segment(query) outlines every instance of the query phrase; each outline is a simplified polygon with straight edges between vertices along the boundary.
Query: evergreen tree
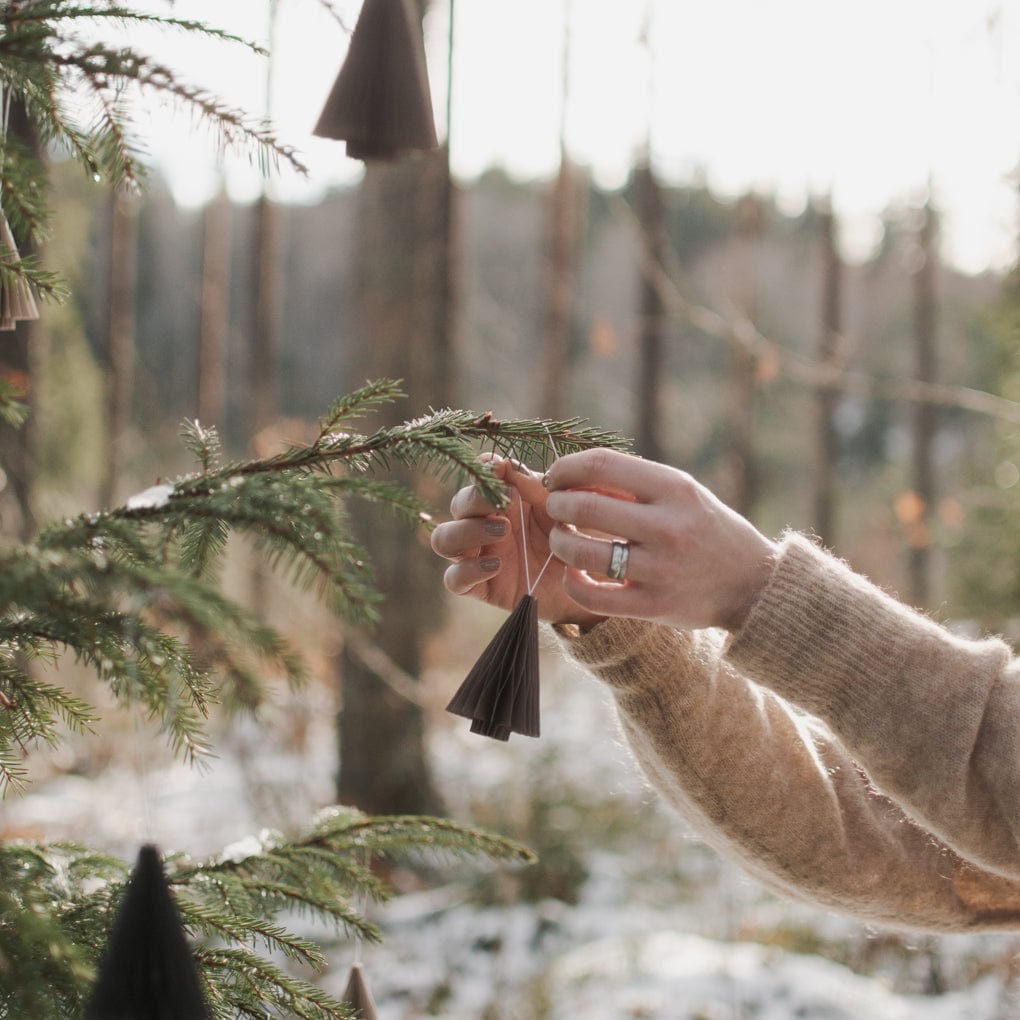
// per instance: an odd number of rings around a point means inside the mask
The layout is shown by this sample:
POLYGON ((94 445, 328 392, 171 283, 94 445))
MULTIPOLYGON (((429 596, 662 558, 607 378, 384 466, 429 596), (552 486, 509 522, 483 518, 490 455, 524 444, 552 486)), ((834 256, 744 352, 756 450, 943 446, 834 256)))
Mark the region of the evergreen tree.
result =
MULTIPOLYGON (((116 700, 156 719, 176 753, 195 762, 210 752, 205 723, 212 703, 227 699, 256 706, 264 696, 262 678, 269 667, 298 684, 306 678, 301 657, 273 630, 222 594, 216 565, 231 531, 246 534, 292 582, 313 586, 345 617, 366 622, 377 618, 377 600, 365 555, 348 535, 354 500, 390 506, 419 526, 428 525, 429 511, 416 496, 378 474, 394 464, 413 464, 473 481, 498 502, 503 492, 475 456, 480 443, 522 458, 546 460, 552 441, 561 452, 615 440, 578 422, 499 422, 487 414, 446 410, 365 433, 354 431, 360 418, 400 394, 396 384, 382 380, 334 403, 314 441, 268 458, 222 464, 215 430, 187 422, 181 435, 201 466, 195 473, 146 489, 117 508, 52 523, 30 543, 0 550, 0 784, 8 794, 29 782, 26 754, 38 742, 57 744, 68 729, 91 731, 101 724, 94 709, 35 664, 68 654, 90 667, 116 700)), ((381 898, 386 890, 365 864, 368 857, 418 848, 453 850, 526 861, 529 852, 508 841, 443 819, 409 816, 370 817, 347 807, 325 809, 298 838, 263 833, 259 849, 240 858, 168 861, 169 877, 184 923, 198 943, 196 956, 214 1017, 268 1016, 344 1017, 341 1003, 267 959, 265 949, 316 968, 324 963, 320 949, 282 924, 276 915, 296 909, 368 939, 379 934, 350 904, 361 890, 381 898)), ((80 1016, 126 874, 125 864, 84 845, 0 844, 0 1018, 80 1016)), ((3 408, 10 419, 19 411, 8 395, 3 408)))
MULTIPOLYGON (((411 464, 472 480, 498 501, 502 493, 475 456, 479 442, 522 458, 547 455, 550 437, 563 451, 612 440, 572 422, 496 422, 491 416, 448 410, 360 434, 357 420, 398 396, 398 386, 383 380, 335 402, 314 441, 269 458, 222 464, 216 431, 193 421, 181 433, 200 464, 195 473, 146 489, 118 507, 53 523, 24 542, 0 549, 0 794, 15 795, 29 782, 28 757, 34 745, 60 743, 69 730, 96 731, 102 723, 93 706, 71 693, 61 680, 60 663, 70 657, 90 668, 116 701, 154 718, 177 754, 196 763, 210 752, 205 720, 214 701, 258 705, 268 670, 299 685, 307 675, 301 657, 278 633, 222 593, 217 566, 231 531, 245 534, 294 583, 312 585, 346 619, 376 620, 378 600, 367 558, 351 536, 352 500, 384 504, 427 527, 429 511, 411 492, 379 475, 392 464, 411 464)), ((315 1019, 350 1017, 349 1008, 275 962, 275 958, 321 967, 322 950, 288 928, 278 915, 296 911, 367 939, 379 933, 351 904, 354 897, 387 895, 370 868, 371 857, 427 848, 526 861, 529 852, 503 839, 443 819, 402 816, 374 817, 340 806, 326 809, 297 837, 264 832, 256 849, 199 862, 180 857, 164 862, 178 913, 196 945, 195 956, 211 1014, 217 1018, 282 1016, 315 1019)), ((178 103, 230 144, 245 146, 263 164, 299 161, 270 131, 132 46, 102 41, 104 29, 145 25, 255 49, 259 47, 200 21, 138 10, 113 0, 0 0, 0 112, 19 106, 44 146, 61 146, 93 177, 115 186, 138 186, 145 172, 131 124, 134 94, 152 92, 178 103)), ((0 843, 0 1019, 81 1017, 127 876, 126 863, 83 844, 0 843)), ((0 206, 19 240, 41 236, 47 226, 46 177, 38 155, 7 131, 5 112, 0 123, 0 206)), ((27 283, 36 297, 59 297, 64 285, 36 259, 7 250, 0 262, 0 282, 6 287, 27 283)), ((0 382, 0 418, 12 425, 24 416, 14 391, 0 382)))

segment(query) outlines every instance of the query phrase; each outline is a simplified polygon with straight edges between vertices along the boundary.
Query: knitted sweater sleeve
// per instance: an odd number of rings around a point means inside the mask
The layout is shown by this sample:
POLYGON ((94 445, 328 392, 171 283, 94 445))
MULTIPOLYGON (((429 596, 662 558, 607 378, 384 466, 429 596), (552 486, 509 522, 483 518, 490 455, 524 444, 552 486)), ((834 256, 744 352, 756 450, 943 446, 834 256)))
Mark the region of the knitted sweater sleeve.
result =
POLYGON ((884 793, 896 800, 908 814, 970 860, 1010 878, 1020 879, 1020 664, 1000 640, 964 641, 899 603, 800 536, 789 535, 765 592, 727 651, 729 660, 745 675, 825 721, 884 793))
MULTIPOLYGON (((816 666, 834 658, 859 682, 863 665, 858 651, 838 648, 832 634, 824 638, 828 659, 818 650, 819 636, 785 658, 765 648, 779 631, 776 615, 788 616, 773 603, 785 597, 783 583, 791 553, 816 563, 819 573, 843 568, 798 539, 788 539, 768 591, 728 650, 716 632, 687 633, 636 620, 610 619, 583 636, 563 639, 570 653, 611 687, 623 731, 647 778, 707 842, 737 860, 766 884, 783 893, 892 927, 937 930, 1012 929, 1020 926, 1020 868, 991 870, 986 854, 939 838, 912 801, 898 802, 888 789, 880 793, 846 743, 821 719, 802 712, 792 703, 794 694, 819 682, 816 666), (782 663, 783 684, 776 684, 775 659, 782 663)), ((893 737, 885 749, 886 758, 908 760, 920 738, 903 736, 917 713, 897 704, 898 726, 883 718, 878 725, 893 737)), ((986 663, 990 656, 1004 669, 1009 657, 980 644, 966 651, 986 663)), ((937 632, 954 650, 959 644, 922 619, 911 617, 914 626, 937 632)), ((889 599, 869 587, 863 600, 878 599, 885 613, 889 599)), ((930 774, 913 785, 940 784, 940 776, 930 774)), ((822 715, 820 698, 806 707, 822 715)), ((937 790, 927 799, 939 803, 937 790)))

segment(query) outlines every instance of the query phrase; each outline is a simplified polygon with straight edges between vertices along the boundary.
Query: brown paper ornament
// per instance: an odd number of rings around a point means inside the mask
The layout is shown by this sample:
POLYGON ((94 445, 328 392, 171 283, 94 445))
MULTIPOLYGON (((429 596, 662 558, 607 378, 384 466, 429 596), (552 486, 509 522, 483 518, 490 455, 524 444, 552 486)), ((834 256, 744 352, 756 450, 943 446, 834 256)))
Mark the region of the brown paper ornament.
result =
POLYGON ((378 1020, 377 1009, 372 995, 365 980, 361 964, 356 962, 352 966, 349 980, 341 1001, 357 1010, 360 1020, 378 1020))
POLYGON ((346 141, 347 155, 361 160, 390 159, 410 151, 435 149, 438 144, 435 130, 420 21, 414 15, 408 0, 365 0, 351 39, 347 55, 314 129, 314 135, 346 141))
POLYGON ((160 854, 154 846, 146 845, 141 850, 124 892, 90 998, 85 1009, 85 1020, 208 1020, 210 1014, 204 998, 199 974, 186 938, 181 918, 164 871, 160 854))
POLYGON ((511 732, 533 737, 539 737, 539 670, 537 598, 530 594, 526 594, 489 643, 447 707, 448 712, 472 719, 471 731, 503 741, 508 740, 511 732))
MULTIPOLYGON (((27 280, 22 276, 11 277, 4 275, 0 282, 0 330, 7 331, 14 330, 18 321, 35 320, 39 318, 38 308, 27 280)), ((15 262, 20 260, 20 255, 6 215, 0 209, 0 259, 7 262, 15 262)))

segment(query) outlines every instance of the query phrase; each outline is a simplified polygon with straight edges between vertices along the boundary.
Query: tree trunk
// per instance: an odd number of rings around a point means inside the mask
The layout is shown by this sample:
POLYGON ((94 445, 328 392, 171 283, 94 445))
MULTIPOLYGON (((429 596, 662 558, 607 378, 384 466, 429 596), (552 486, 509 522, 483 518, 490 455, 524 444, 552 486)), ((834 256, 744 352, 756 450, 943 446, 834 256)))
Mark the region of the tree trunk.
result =
POLYGON ((561 151, 560 169, 550 198, 550 209, 547 258, 544 327, 542 332, 540 413, 551 420, 564 418, 567 392, 569 352, 577 295, 577 273, 579 208, 577 173, 565 151, 561 151))
MULTIPOLYGON (((932 597, 930 525, 936 487, 933 457, 933 448, 937 428, 936 409, 931 403, 920 401, 914 403, 912 411, 913 451, 913 486, 919 510, 919 519, 911 523, 908 533, 910 543, 909 562, 909 589, 912 602, 919 607, 929 606, 932 597)), ((936 307, 935 280, 937 268, 936 240, 937 224, 933 207, 928 203, 924 209, 917 240, 918 257, 914 277, 914 375, 921 383, 934 383, 936 379, 936 346, 935 325, 936 307)))
POLYGON ((279 207, 264 193, 254 207, 255 231, 254 258, 255 299, 253 303, 252 338, 249 366, 250 417, 248 434, 255 436, 273 423, 277 414, 280 336, 282 324, 283 286, 282 259, 282 223, 279 207))
MULTIPOLYGON (((831 547, 835 544, 835 468, 837 456, 837 444, 834 417, 838 396, 833 389, 821 388, 816 393, 816 413, 814 459, 814 531, 824 544, 831 547)), ((818 363, 824 365, 831 363, 837 355, 837 343, 841 328, 841 307, 842 265, 838 249, 835 219, 830 205, 826 204, 819 214, 819 232, 821 243, 822 271, 822 310, 817 349, 818 363)))
POLYGON ((661 189, 650 165, 644 164, 635 171, 638 213, 642 228, 643 257, 640 294, 641 310, 638 362, 637 410, 635 433, 637 452, 647 458, 660 461, 664 459, 662 411, 665 373, 664 362, 664 347, 667 324, 667 312, 650 268, 664 265, 668 239, 665 208, 661 189))
MULTIPOLYGON (((441 326, 454 311, 441 311, 448 292, 449 271, 437 254, 455 249, 443 241, 440 220, 448 179, 444 153, 389 165, 369 165, 362 184, 359 208, 357 314, 359 337, 354 357, 356 381, 387 376, 403 379, 409 402, 385 411, 379 418, 393 424, 438 402, 434 386, 449 392, 449 379, 436 379, 436 354, 441 326)), ((340 754, 339 799, 373 813, 432 812, 439 810, 439 800, 431 780, 425 753, 425 718, 421 705, 398 695, 356 657, 345 653, 341 661, 342 703, 339 728, 340 754)), ((365 514, 354 523, 369 554, 384 601, 382 608, 384 622, 372 636, 382 651, 409 676, 420 677, 424 639, 439 626, 441 613, 439 565, 401 520, 365 514)), ((398 469, 394 473, 406 484, 417 484, 411 471, 398 469)))
MULTIPOLYGON (((757 365, 755 356, 734 338, 730 344, 728 362, 729 482, 728 503, 740 514, 750 518, 757 499, 757 474, 753 444, 754 409, 757 386, 757 365)), ((757 295, 757 262, 765 210, 757 196, 750 193, 740 200, 737 207, 738 237, 738 277, 736 303, 745 316, 753 322, 756 313, 757 295)))
POLYGON ((206 207, 203 220, 203 246, 197 411, 199 420, 206 425, 215 425, 222 433, 225 429, 226 401, 226 350, 230 316, 229 286, 230 282, 230 233, 231 205, 225 193, 221 191, 206 207))
POLYGON ((109 201, 109 276, 106 365, 107 373, 107 403, 108 457, 99 495, 99 505, 104 508, 114 506, 119 498, 130 435, 135 378, 135 306, 137 271, 138 211, 136 196, 122 191, 112 191, 109 201))

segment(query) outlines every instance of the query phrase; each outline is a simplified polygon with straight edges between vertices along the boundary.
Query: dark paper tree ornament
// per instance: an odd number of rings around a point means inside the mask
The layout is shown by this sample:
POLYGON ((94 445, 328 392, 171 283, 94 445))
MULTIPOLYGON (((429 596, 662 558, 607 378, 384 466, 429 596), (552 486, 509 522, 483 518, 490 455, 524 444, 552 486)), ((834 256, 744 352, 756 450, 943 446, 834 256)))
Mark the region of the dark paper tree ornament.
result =
POLYGON ((157 849, 148 844, 142 848, 123 895, 99 970, 99 974, 85 1013, 85 1020, 209 1020, 210 1014, 205 1001, 199 976, 157 849))
POLYGON ((361 964, 356 962, 352 966, 348 983, 341 1001, 355 1009, 360 1020, 378 1020, 378 1016, 375 1002, 366 982, 361 964))
MULTIPOLYGON (((14 330, 18 321, 35 320, 39 318, 38 308, 31 290, 25 278, 21 275, 10 277, 5 274, 0 283, 0 330, 7 331, 14 330)), ((18 249, 11 229, 5 213, 0 209, 0 260, 7 262, 16 262, 20 260, 18 249)))
POLYGON ((504 741, 508 740, 511 732, 533 737, 539 737, 539 668, 537 599, 529 593, 524 596, 487 646, 447 707, 447 711, 473 720, 470 731, 504 741))
POLYGON ((314 129, 314 135, 346 141, 347 155, 361 160, 390 159, 409 151, 434 149, 438 145, 433 116, 420 20, 415 17, 409 0, 365 0, 348 47, 347 55, 314 129))

